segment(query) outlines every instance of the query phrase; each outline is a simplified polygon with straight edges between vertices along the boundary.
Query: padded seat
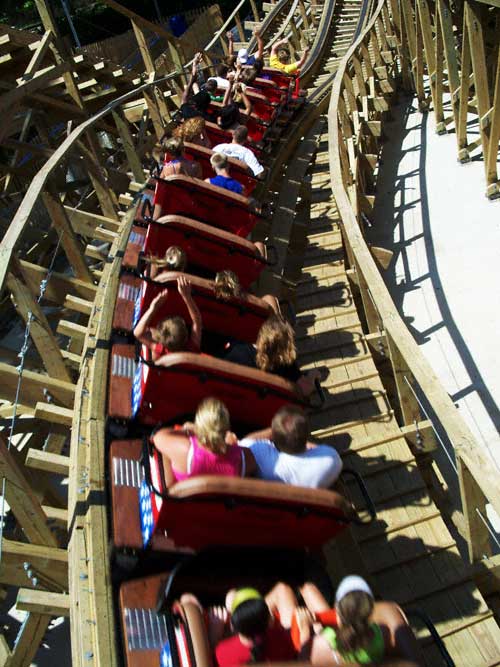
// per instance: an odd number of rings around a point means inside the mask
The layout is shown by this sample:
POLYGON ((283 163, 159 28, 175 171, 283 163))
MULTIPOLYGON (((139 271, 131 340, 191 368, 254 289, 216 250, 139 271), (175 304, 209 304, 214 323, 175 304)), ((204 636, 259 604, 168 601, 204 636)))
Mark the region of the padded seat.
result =
MULTIPOLYGON (((215 299, 214 282, 194 275, 188 275, 194 299, 200 309, 204 330, 230 338, 253 343, 256 339, 260 328, 269 316, 271 312, 270 306, 263 300, 250 294, 224 301, 215 299)), ((169 289, 168 298, 157 311, 149 326, 155 326, 166 317, 180 315, 189 323, 189 314, 184 301, 177 290, 177 277, 187 274, 171 271, 162 273, 162 283, 125 274, 121 276, 112 327, 123 332, 130 332, 156 296, 164 289, 169 289)))
POLYGON ((251 210, 248 199, 245 197, 197 179, 181 175, 174 175, 164 179, 156 178, 155 203, 160 203, 162 207, 162 216, 169 215, 180 215, 198 220, 226 230, 239 236, 246 237, 252 230, 260 216, 251 210))
MULTIPOLYGON (((200 165, 202 169, 202 179, 214 177, 215 173, 210 163, 210 159, 214 150, 195 144, 184 142, 184 155, 187 159, 197 161, 200 165)), ((244 188, 244 195, 248 196, 253 192, 256 187, 258 182, 242 161, 232 158, 228 158, 230 168, 231 176, 242 184, 244 188)), ((168 152, 164 155, 166 160, 172 159, 168 152)))
POLYGON ((164 216, 159 221, 151 222, 144 238, 143 251, 146 256, 151 255, 162 257, 168 248, 173 245, 183 248, 187 255, 189 273, 195 274, 208 271, 214 275, 218 272, 224 270, 233 270, 238 276, 242 286, 245 290, 256 280, 268 262, 260 253, 252 242, 231 233, 182 216, 164 216))
MULTIPOLYGON (((206 121, 205 128, 207 135, 213 146, 214 146, 220 143, 231 143, 232 139, 232 134, 231 130, 225 130, 221 128, 215 123, 206 121)), ((256 144, 251 142, 248 142, 244 144, 253 151, 260 162, 263 162, 264 158, 263 143, 256 144)))
POLYGON ((129 420, 134 417, 144 424, 153 425, 163 422, 168 422, 194 414, 200 401, 207 396, 216 396, 226 404, 234 422, 265 428, 278 409, 286 404, 302 405, 303 401, 297 393, 294 385, 278 376, 208 356, 186 352, 168 354, 162 366, 153 365, 143 359, 136 363, 135 345, 116 344, 112 347, 108 405, 108 415, 115 420, 129 420))
POLYGON ((131 415, 144 424, 154 424, 170 421, 182 415, 192 415, 201 401, 207 396, 216 396, 226 404, 233 421, 263 428, 269 424, 277 410, 285 404, 304 404, 293 384, 277 376, 258 370, 204 355, 186 352, 171 353, 165 357, 162 366, 148 364, 143 360, 139 361, 134 380, 131 415))

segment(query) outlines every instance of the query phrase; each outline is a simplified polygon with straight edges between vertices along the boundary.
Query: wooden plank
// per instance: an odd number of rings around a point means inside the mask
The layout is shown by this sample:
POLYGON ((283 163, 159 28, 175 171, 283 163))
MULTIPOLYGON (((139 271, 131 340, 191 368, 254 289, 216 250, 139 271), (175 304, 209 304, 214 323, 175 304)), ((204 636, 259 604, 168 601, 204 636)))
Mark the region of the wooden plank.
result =
POLYGON ((51 188, 42 193, 42 200, 59 235, 60 241, 68 260, 74 271, 77 278, 86 282, 92 283, 93 279, 89 269, 86 263, 82 247, 74 232, 58 194, 54 189, 51 188))
POLYGON ((35 418, 47 421, 53 424, 59 424, 70 427, 73 419, 73 410, 51 404, 39 402, 35 407, 35 418))
MULTIPOLYGON (((58 589, 66 589, 68 584, 68 554, 66 549, 37 545, 11 540, 4 537, 2 544, 2 560, 0 564, 0 581, 14 586, 23 587, 30 585, 30 580, 27 573, 29 569, 34 576, 39 578, 39 583, 58 589)), ((54 512, 65 512, 55 508, 51 508, 54 512)), ((50 519, 56 516, 49 517, 50 512, 46 514, 50 519)))
POLYGON ((32 613, 51 616, 70 616, 70 597, 66 594, 20 588, 18 592, 16 600, 16 609, 32 613))
MULTIPOLYGON (((98 286, 75 278, 68 277, 65 273, 52 272, 44 294, 44 299, 54 303, 63 304, 68 293, 73 294, 88 301, 93 301, 98 286)), ((39 294, 40 283, 46 279, 47 275, 47 269, 23 260, 20 260, 19 264, 21 272, 26 283, 34 294, 39 294)))
POLYGON ((53 31, 47 30, 38 44, 34 53, 23 75, 23 79, 27 80, 33 77, 35 72, 41 63, 48 49, 53 41, 53 31))
POLYGON ((141 161, 136 150, 130 130, 129 125, 121 111, 113 111, 112 114, 121 138, 123 148, 126 154, 129 166, 135 179, 143 182, 145 181, 144 172, 141 161))
POLYGON ((72 295, 68 295, 64 302, 64 307, 66 308, 85 315, 91 315, 93 308, 93 302, 72 295))
POLYGON ((7 667, 24 667, 31 664, 44 637, 51 620, 50 616, 30 613, 22 624, 16 639, 14 647, 7 667))
POLYGON ((11 108, 17 103, 21 101, 27 95, 43 88, 46 88, 50 81, 69 71, 70 67, 69 63, 62 62, 62 63, 50 67, 37 74, 31 79, 22 83, 16 87, 0 96, 0 112, 4 112, 11 108))
POLYGON ((26 458, 25 465, 31 468, 47 472, 63 475, 66 477, 69 475, 69 457, 44 451, 29 448, 26 458))
POLYGON ((0 433, 0 474, 6 477, 6 500, 13 513, 28 539, 33 543, 48 546, 57 546, 57 541, 50 529, 47 522, 47 518, 43 511, 39 502, 36 497, 21 468, 9 450, 3 437, 0 433))
MULTIPOLYGON (((66 407, 71 407, 74 401, 75 387, 72 383, 60 380, 28 370, 24 370, 23 375, 20 392, 20 402, 30 407, 34 407, 37 403, 46 400, 47 396, 51 396, 54 400, 66 407)), ((7 364, 0 362, 0 376, 3 380, 0 384, 0 397, 9 401, 15 400, 19 374, 16 368, 7 364)))
POLYGON ((71 377, 60 351, 59 346, 45 315, 38 302, 34 299, 31 290, 15 275, 9 272, 6 283, 17 311, 25 323, 29 323, 29 333, 47 371, 51 377, 70 382, 71 377))

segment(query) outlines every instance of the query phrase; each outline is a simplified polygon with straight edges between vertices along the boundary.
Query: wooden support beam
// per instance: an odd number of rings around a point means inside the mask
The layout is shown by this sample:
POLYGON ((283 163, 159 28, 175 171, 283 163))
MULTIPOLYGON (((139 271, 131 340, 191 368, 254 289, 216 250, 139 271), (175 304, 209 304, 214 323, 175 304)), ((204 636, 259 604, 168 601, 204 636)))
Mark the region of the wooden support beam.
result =
POLYGON ((68 295, 64 302, 64 307, 66 308, 85 315, 91 315, 93 307, 93 302, 86 300, 80 298, 72 295, 68 295))
POLYGON ((47 518, 43 511, 39 502, 36 497, 21 468, 8 448, 3 437, 0 433, 0 474, 6 478, 5 494, 7 502, 27 538, 33 543, 48 546, 57 546, 57 541, 50 529, 47 522, 47 518))
MULTIPOLYGON (((68 293, 73 294, 81 298, 93 302, 98 286, 76 278, 69 277, 65 274, 53 272, 46 288, 44 295, 45 300, 63 305, 68 293)), ((19 263, 21 272, 26 283, 34 294, 38 294, 41 281, 45 279, 47 275, 47 269, 41 266, 22 260, 19 263)))
MULTIPOLYGON (((61 404, 66 407, 71 407, 74 401, 75 387, 72 383, 60 380, 28 370, 24 370, 20 391, 19 402, 33 408, 39 402, 47 401, 47 396, 51 396, 54 401, 61 404)), ((19 374, 17 368, 4 363, 0 362, 0 377, 3 379, 0 383, 0 398, 10 401, 15 401, 19 374)))
POLYGON ((66 594, 20 588, 16 600, 16 609, 42 615, 47 615, 52 617, 65 616, 69 617, 70 611, 70 596, 66 594))
POLYGON ((72 338, 76 338, 84 340, 87 333, 87 327, 78 324, 67 320, 60 320, 58 324, 57 329, 58 333, 65 335, 72 338))
MULTIPOLYGON (((0 564, 0 581, 14 586, 25 587, 30 585, 29 569, 34 577, 39 576, 43 582, 56 588, 66 589, 68 584, 68 553, 66 549, 37 545, 10 540, 4 537, 2 545, 2 560, 0 564)), ((50 508, 54 513, 49 517, 50 512, 46 512, 49 518, 53 518, 62 512, 67 514, 66 510, 60 510, 56 508, 50 508)))
MULTIPOLYGON (((53 34, 51 30, 47 30, 44 34, 41 40, 37 43, 35 51, 24 73, 22 79, 27 80, 33 78, 34 74, 43 60, 46 53, 53 41, 53 34)), ((34 43, 30 48, 35 45, 34 43)))
POLYGON ((123 114, 120 110, 112 111, 113 118, 120 135, 122 146, 126 154, 127 159, 134 178, 139 181, 144 181, 144 173, 141 161, 137 153, 129 127, 129 125, 123 114))
POLYGON ((49 422, 52 424, 56 424, 71 427, 73 418, 73 410, 51 404, 39 402, 35 407, 35 418, 49 422))
MULTIPOLYGON (((45 315, 39 304, 34 298, 30 289, 13 273, 8 273, 6 284, 10 292, 17 311, 24 321, 30 323, 30 336, 41 358, 46 370, 50 376, 64 381, 71 382, 71 375, 67 369, 58 344, 45 315)), ((14 260, 13 266, 17 264, 14 260)))
POLYGON ((22 83, 9 91, 3 93, 0 97, 0 112, 4 112, 12 108, 15 104, 20 102, 26 95, 47 87, 50 81, 69 71, 70 67, 69 63, 63 62, 59 64, 48 68, 37 74, 30 80, 22 83))
POLYGON ((83 249, 74 232, 71 225, 59 196, 56 190, 51 188, 49 190, 42 193, 42 199, 54 226, 58 233, 63 247, 68 260, 75 273, 76 277, 86 282, 92 283, 93 279, 84 257, 83 249))
POLYGON ((68 519, 68 510, 64 508, 59 508, 48 505, 42 505, 42 508, 47 516, 48 520, 58 524, 61 528, 67 529, 68 519))
POLYGON ((121 224, 118 220, 79 209, 73 208, 69 206, 64 206, 65 210, 74 229, 75 233, 88 236, 92 236, 95 229, 99 227, 116 233, 120 230, 121 224))
POLYGON ((487 498, 481 488, 480 483, 473 477, 467 465, 459 455, 456 459, 458 470, 463 515, 470 562, 474 563, 481 560, 486 556, 491 556, 492 553, 489 532, 478 513, 479 511, 485 520, 487 516, 486 511, 487 498))
POLYGON ((117 220, 116 209, 117 208, 116 195, 110 187, 107 182, 105 173, 92 151, 87 148, 83 141, 79 140, 75 142, 78 153, 78 159, 80 163, 88 172, 97 196, 101 210, 103 215, 112 219, 117 220))
POLYGON ((51 620, 50 616, 30 613, 21 626, 15 642, 14 648, 10 656, 8 667, 24 667, 31 664, 39 648, 51 620))
POLYGON ((69 457, 44 451, 42 451, 30 448, 27 454, 25 463, 28 467, 43 471, 62 475, 66 477, 69 476, 69 457))

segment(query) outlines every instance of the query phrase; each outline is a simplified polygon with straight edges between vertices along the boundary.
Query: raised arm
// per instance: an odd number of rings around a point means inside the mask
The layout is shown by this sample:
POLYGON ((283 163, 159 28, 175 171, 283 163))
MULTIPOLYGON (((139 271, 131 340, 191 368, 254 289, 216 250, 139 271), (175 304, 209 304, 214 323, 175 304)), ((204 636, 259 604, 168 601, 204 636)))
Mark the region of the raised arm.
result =
POLYGON ((197 67, 204 55, 200 52, 194 56, 191 70, 190 77, 187 84, 184 89, 182 96, 181 103, 184 104, 188 101, 189 97, 191 94, 193 87, 197 74, 197 67))
POLYGON ((243 102, 245 109, 244 109, 247 114, 250 115, 252 111, 253 107, 251 102, 244 89, 241 85, 242 84, 238 84, 236 85, 240 85, 240 90, 241 98, 243 102))
POLYGON ((177 282, 179 294, 181 295, 186 305, 192 323, 191 336, 191 341, 194 348, 199 350, 201 346, 202 324, 202 320, 200 311, 191 294, 191 285, 185 276, 179 276, 177 282))
POLYGON ((261 59, 263 58, 264 50, 264 42, 261 35, 260 31, 260 27, 255 26, 253 33, 257 41, 257 51, 255 55, 256 59, 261 59))
POLYGON ((296 62, 297 69, 301 69, 305 62, 306 62, 309 51, 310 50, 309 47, 306 47, 303 52, 302 56, 300 60, 296 62))
POLYGON ((135 337, 140 343, 145 345, 149 348, 153 347, 154 342, 149 326, 151 320, 160 306, 164 303, 168 296, 168 290, 165 289, 154 298, 149 307, 140 319, 133 332, 135 337))
POLYGON ((228 41, 228 56, 231 57, 234 55, 234 40, 233 35, 231 31, 226 32, 226 37, 228 41))
POLYGON ((277 55, 277 50, 282 46, 283 46, 288 43, 288 39, 286 38, 285 38, 274 43, 271 48, 271 55, 273 56, 277 55))

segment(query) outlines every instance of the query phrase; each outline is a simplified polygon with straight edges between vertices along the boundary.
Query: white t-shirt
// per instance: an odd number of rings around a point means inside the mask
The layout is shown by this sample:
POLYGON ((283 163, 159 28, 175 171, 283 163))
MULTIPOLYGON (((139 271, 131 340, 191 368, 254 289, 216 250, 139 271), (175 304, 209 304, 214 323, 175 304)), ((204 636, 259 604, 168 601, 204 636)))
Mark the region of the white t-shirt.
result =
POLYGON ((238 442, 242 446, 249 447, 256 461, 259 472, 259 477, 266 480, 279 481, 296 486, 315 488, 328 488, 336 481, 342 470, 342 461, 337 451, 332 447, 325 445, 318 445, 314 448, 308 449, 303 454, 293 455, 278 451, 272 442, 266 439, 256 440, 246 438, 238 442))
POLYGON ((229 157, 238 159, 245 163, 251 170, 254 176, 257 176, 264 171, 264 167, 259 163, 253 152, 248 148, 239 144, 233 143, 222 143, 211 149, 215 152, 222 153, 229 157))
POLYGON ((210 77, 207 79, 207 83, 209 80, 215 80, 217 84, 217 87, 222 89, 226 89, 230 86, 230 81, 227 79, 221 77, 215 76, 214 77, 210 77))

